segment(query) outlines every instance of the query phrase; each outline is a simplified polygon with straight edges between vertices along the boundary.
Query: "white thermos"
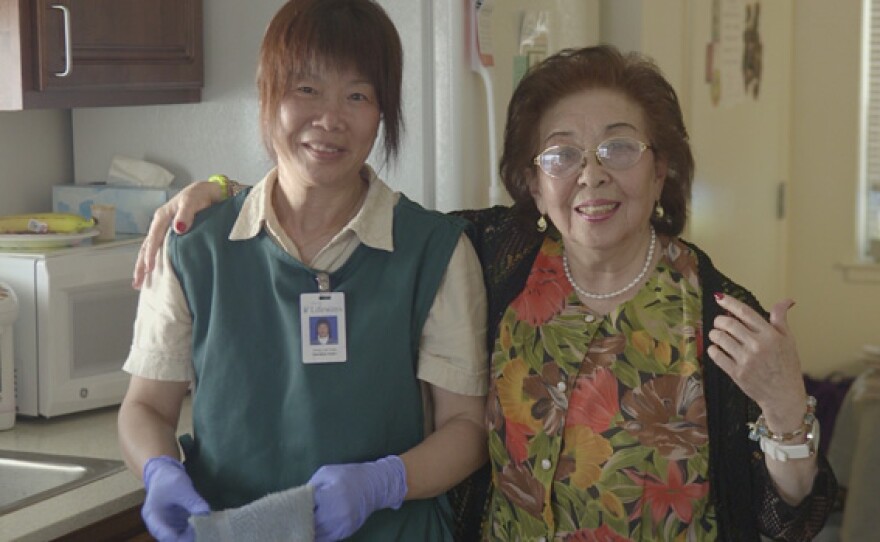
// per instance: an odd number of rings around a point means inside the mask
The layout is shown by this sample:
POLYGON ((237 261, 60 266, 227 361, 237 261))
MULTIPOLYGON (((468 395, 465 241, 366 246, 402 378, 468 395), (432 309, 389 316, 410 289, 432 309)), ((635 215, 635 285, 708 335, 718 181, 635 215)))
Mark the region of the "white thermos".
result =
POLYGON ((10 429, 14 426, 16 413, 15 392, 13 342, 13 325, 18 315, 18 304, 15 292, 6 284, 0 281, 0 430, 10 429))

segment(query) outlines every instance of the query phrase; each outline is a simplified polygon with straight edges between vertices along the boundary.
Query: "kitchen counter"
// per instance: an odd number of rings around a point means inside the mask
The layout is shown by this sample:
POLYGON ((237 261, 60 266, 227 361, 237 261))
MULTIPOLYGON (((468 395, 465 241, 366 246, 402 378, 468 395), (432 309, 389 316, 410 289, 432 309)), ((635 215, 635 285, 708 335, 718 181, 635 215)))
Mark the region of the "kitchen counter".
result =
MULTIPOLYGON (((71 532, 133 507, 143 502, 144 493, 141 481, 129 471, 125 470, 1 516, 0 521, 0 538, 4 541, 46 541, 71 532)), ((18 418, 12 430, 0 431, 0 449, 80 456, 108 459, 122 459, 117 438, 116 422, 118 406, 46 419, 18 418)), ((191 406, 189 396, 184 403, 179 432, 184 433, 191 431, 191 406)))

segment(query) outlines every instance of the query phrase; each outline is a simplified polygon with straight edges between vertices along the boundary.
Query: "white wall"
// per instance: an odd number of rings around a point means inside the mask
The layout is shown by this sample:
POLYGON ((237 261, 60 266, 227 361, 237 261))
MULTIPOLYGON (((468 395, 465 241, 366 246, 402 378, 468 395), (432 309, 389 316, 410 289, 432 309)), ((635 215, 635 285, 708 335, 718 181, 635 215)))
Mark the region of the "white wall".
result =
POLYGON ((800 354, 807 368, 821 375, 835 369, 856 370, 864 367, 856 361, 864 343, 880 344, 880 266, 859 276, 866 282, 848 281, 834 265, 854 262, 857 254, 856 228, 858 179, 858 156, 861 1, 831 2, 824 0, 795 0, 794 16, 792 162, 793 182, 790 201, 789 290, 798 304, 792 311, 791 320, 798 333, 800 354))
POLYGON ((70 112, 56 110, 52 111, 34 111, 0 112, 0 215, 51 211, 51 186, 69 181, 73 174, 70 112))

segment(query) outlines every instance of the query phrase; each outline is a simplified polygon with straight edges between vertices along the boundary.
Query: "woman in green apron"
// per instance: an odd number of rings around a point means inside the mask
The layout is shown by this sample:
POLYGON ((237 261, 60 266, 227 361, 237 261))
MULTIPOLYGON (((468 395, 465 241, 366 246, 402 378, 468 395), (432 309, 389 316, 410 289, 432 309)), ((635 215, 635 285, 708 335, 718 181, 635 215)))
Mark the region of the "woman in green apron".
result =
POLYGON ((424 209, 389 188, 366 163, 381 125, 386 161, 397 155, 401 126, 402 50, 398 34, 383 9, 371 0, 292 0, 282 7, 268 26, 260 53, 257 81, 263 139, 276 165, 260 182, 199 216, 185 236, 168 235, 150 282, 142 289, 131 352, 124 367, 133 377, 119 415, 119 435, 126 463, 145 483, 144 519, 152 534, 163 541, 193 538, 192 516, 259 505, 266 495, 306 487, 314 505, 303 519, 290 510, 290 522, 311 523, 317 540, 443 541, 451 539, 450 510, 444 493, 486 461, 485 434, 482 421, 487 384, 485 360, 485 296, 480 265, 464 232, 467 222, 424 209), (175 433, 183 401, 192 384, 193 433, 179 440, 186 463, 181 463, 175 433), (333 340, 315 340, 319 330, 333 340))

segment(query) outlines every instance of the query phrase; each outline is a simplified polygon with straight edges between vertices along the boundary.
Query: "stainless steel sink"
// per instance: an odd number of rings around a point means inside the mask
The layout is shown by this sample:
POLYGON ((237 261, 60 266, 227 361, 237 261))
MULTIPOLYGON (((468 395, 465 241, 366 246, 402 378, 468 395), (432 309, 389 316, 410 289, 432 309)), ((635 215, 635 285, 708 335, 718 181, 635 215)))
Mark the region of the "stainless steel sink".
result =
POLYGON ((10 512, 89 483, 125 469, 123 461, 16 451, 0 450, 0 516, 10 512))

